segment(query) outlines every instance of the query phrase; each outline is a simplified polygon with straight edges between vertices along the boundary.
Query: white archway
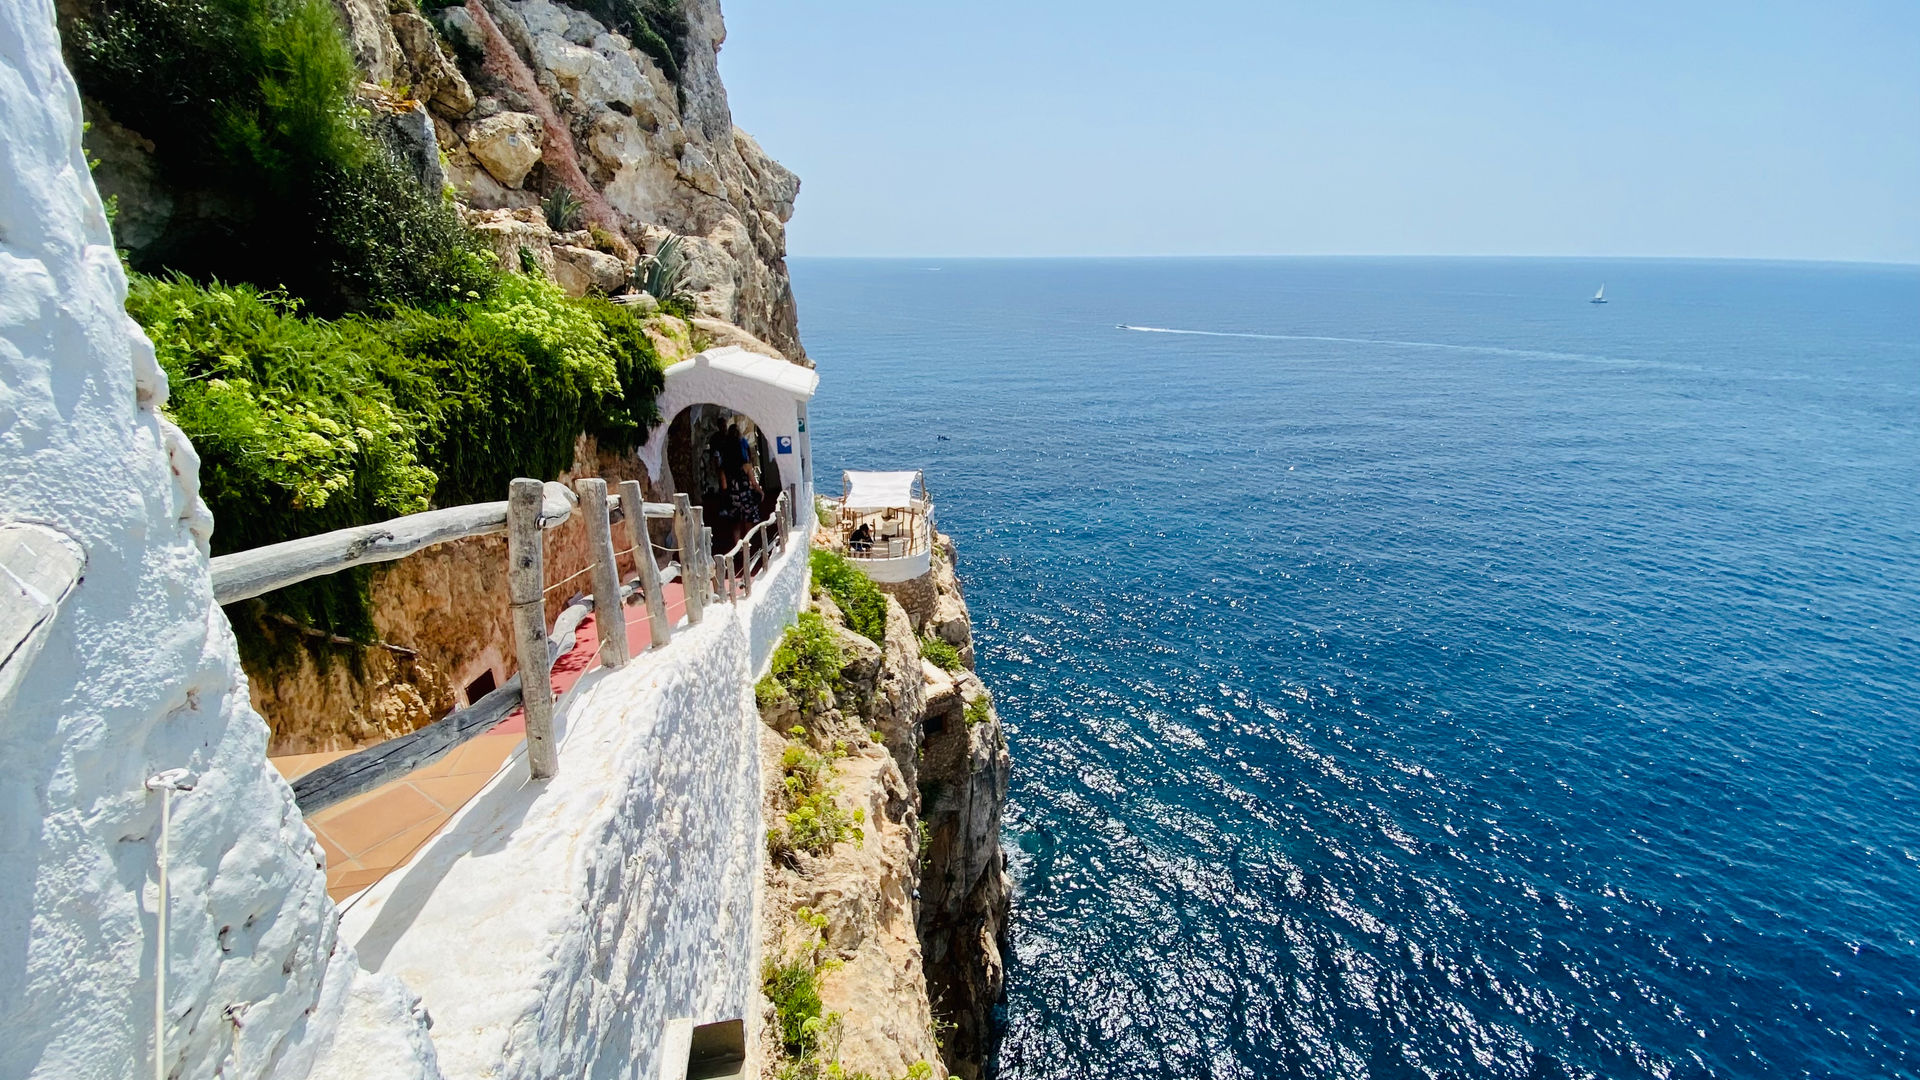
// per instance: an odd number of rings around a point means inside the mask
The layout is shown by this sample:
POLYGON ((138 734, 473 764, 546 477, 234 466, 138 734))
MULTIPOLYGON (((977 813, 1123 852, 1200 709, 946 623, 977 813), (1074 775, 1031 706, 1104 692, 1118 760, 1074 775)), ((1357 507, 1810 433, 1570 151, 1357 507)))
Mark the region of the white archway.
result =
POLYGON ((771 444, 787 490, 794 500, 798 521, 811 522, 813 470, 805 421, 807 406, 818 385, 818 374, 813 370, 731 346, 712 349, 665 369, 663 389, 657 400, 661 418, 638 453, 652 480, 660 482, 669 424, 684 410, 695 405, 713 405, 725 408, 749 418, 771 444))

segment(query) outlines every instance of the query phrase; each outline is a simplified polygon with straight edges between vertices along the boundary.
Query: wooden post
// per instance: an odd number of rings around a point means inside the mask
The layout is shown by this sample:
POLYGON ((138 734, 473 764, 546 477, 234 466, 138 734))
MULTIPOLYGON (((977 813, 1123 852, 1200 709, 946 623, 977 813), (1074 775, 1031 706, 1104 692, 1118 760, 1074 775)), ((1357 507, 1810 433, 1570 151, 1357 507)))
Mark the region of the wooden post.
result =
POLYGON ((702 621, 706 598, 699 586, 700 578, 698 548, 701 543, 700 508, 692 506, 688 494, 675 494, 674 501, 676 510, 674 524, 681 565, 680 578, 682 583, 688 621, 691 626, 702 621))
POLYGON ((616 669, 624 666, 630 659, 620 592, 619 575, 613 546, 606 480, 596 477, 576 479, 575 488, 581 497, 586 524, 588 553, 591 560, 591 579, 593 591, 593 606, 599 643, 598 656, 602 666, 616 669))
POLYGON ((544 594, 542 532, 539 521, 544 486, 537 479, 517 478, 511 482, 508 504, 508 584, 524 712, 530 772, 534 780, 552 777, 558 768, 552 720, 554 700, 549 676, 544 594))
POLYGON ((715 595, 714 587, 715 583, 712 555, 712 529, 703 525, 703 509, 696 507, 694 511, 698 537, 697 544, 698 551, 696 567, 697 588, 701 595, 703 604, 715 595))
POLYGON ((629 513, 625 518, 639 571, 650 622, 652 648, 662 648, 670 643, 671 632, 659 570, 653 551, 645 514, 641 486, 637 480, 627 480, 620 483, 620 495, 623 506, 635 507, 639 512, 629 513))
POLYGON ((785 552, 788 548, 790 536, 790 505, 786 493, 782 492, 777 502, 775 511, 778 522, 779 542, 780 551, 785 552))

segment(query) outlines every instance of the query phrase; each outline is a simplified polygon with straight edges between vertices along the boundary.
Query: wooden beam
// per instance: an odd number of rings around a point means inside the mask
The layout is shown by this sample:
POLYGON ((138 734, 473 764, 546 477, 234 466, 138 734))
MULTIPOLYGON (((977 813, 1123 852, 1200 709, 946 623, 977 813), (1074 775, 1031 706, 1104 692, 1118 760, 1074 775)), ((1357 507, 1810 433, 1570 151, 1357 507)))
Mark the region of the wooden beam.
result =
MULTIPOLYGON (((473 536, 493 535, 506 531, 508 503, 499 501, 435 510, 221 556, 210 561, 216 602, 226 605, 351 567, 395 560, 434 545, 473 536)), ((569 518, 574 500, 563 485, 550 482, 540 487, 539 527, 552 528, 569 518)))
MULTIPOLYGON (((508 577, 510 605, 519 670, 529 673, 541 673, 547 653, 547 637, 544 612, 542 539, 539 519, 542 491, 538 481, 522 478, 512 480, 508 505, 508 577)), ((521 695, 526 717, 526 735, 530 770, 535 780, 551 777, 557 769, 557 755, 552 728, 553 698, 550 681, 542 675, 532 675, 522 680, 521 695)))
MULTIPOLYGON (((634 495, 632 503, 644 506, 644 516, 649 519, 671 520, 677 509, 670 503, 645 502, 641 495, 634 495)), ((616 485, 623 493, 609 495, 610 516, 614 522, 625 521, 625 507, 629 504, 624 493, 625 482, 616 485)))
MULTIPOLYGON (((648 529, 644 518, 638 521, 629 519, 627 523, 630 545, 633 549, 649 616, 652 648, 663 648, 671 642, 671 624, 668 618, 661 575, 654 554, 648 529)), ((619 497, 624 503, 637 504, 641 501, 641 487, 637 480, 621 481, 619 497)))
POLYGON ((603 478, 589 477, 576 480, 575 487, 580 496, 586 527, 593 593, 593 605, 599 641, 599 660, 604 667, 617 669, 626 665, 629 657, 619 576, 612 540, 607 483, 603 478))
MULTIPOLYGON (((491 730, 522 705, 523 671, 475 702, 415 731, 361 750, 317 768, 291 782, 301 813, 310 815, 434 763, 464 743, 491 730)), ((578 628, 592 608, 578 603, 562 612, 547 643, 543 671, 548 677, 556 661, 575 647, 578 628)))

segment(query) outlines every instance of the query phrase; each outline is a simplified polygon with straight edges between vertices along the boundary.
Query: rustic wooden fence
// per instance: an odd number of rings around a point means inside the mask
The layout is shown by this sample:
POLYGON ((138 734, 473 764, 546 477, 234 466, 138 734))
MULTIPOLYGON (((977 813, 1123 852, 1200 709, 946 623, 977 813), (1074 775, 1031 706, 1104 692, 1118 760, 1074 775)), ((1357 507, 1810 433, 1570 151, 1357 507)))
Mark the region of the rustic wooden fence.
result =
POLYGON ((431 511, 222 556, 211 560, 215 600, 223 605, 356 566, 395 560, 434 545, 470 537, 507 535, 508 587, 518 673, 499 688, 421 728, 332 761, 292 781, 295 798, 303 813, 314 813, 428 765, 524 708, 529 771, 536 780, 553 776, 557 767, 550 674, 557 661, 574 649, 580 627, 590 613, 595 617, 601 665, 618 669, 630 660, 624 605, 645 602, 651 648, 667 647, 673 635, 663 585, 677 578, 682 583, 688 625, 701 623, 709 602, 730 602, 750 594, 752 581, 788 543, 794 520, 790 499, 782 492, 770 517, 754 526, 723 558, 712 557, 712 532, 686 494, 669 503, 645 503, 638 481, 621 481, 615 494, 603 478, 582 478, 571 492, 562 484, 522 478, 511 482, 508 500, 431 511), (592 592, 573 598, 548 629, 545 620, 546 595, 574 580, 544 585, 543 533, 568 521, 577 510, 584 515, 592 592), (657 561, 646 520, 671 519, 677 560, 663 567, 657 561), (638 577, 622 584, 617 559, 631 553, 638 577), (615 550, 613 525, 625 524, 629 545, 615 550))

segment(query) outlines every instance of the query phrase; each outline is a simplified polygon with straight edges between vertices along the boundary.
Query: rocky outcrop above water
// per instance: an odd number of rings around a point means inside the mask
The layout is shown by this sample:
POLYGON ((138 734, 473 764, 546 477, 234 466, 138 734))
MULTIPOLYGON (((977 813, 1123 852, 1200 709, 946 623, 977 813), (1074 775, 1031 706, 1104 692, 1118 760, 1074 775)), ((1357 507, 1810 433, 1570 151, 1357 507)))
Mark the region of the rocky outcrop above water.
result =
POLYGON ((954 570, 954 546, 942 535, 933 572, 905 588, 891 587, 884 641, 877 644, 848 629, 830 597, 816 596, 844 663, 828 706, 806 710, 788 698, 763 706, 762 766, 768 795, 763 814, 774 829, 789 810, 781 763, 797 727, 808 745, 846 748, 836 765, 839 803, 862 811, 864 836, 819 854, 776 850, 768 863, 763 923, 768 957, 792 956, 809 932, 803 912, 825 920, 819 933, 837 965, 821 977, 824 1008, 840 1014, 838 1058, 847 1074, 900 1077, 917 1061, 936 1062, 934 1075, 979 1077, 993 1045, 992 1009, 1003 993, 1002 946, 1010 893, 999 836, 1011 762, 1004 734, 984 684, 971 669, 971 624, 954 570), (944 670, 920 655, 927 635, 952 643, 965 660, 955 671, 944 670))

